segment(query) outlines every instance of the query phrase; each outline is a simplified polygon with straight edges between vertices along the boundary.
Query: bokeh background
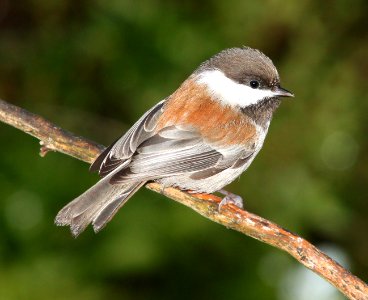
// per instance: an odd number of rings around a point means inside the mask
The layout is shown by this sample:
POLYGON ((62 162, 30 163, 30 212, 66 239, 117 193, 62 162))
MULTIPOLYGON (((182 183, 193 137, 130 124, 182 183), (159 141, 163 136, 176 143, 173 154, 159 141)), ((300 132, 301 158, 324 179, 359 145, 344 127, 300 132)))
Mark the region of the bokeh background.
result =
MULTIPOLYGON (((239 0, 217 1, 99 0, 83 1, 61 0, 0 0, 0 98, 39 114, 68 130, 106 145, 114 141, 150 107, 171 93, 203 60, 225 48, 246 45, 260 49, 273 59, 280 72, 283 85, 297 94, 295 100, 285 100, 275 116, 263 149, 247 172, 230 186, 230 190, 243 196, 247 209, 268 218, 301 235, 328 252, 364 280, 368 280, 368 121, 368 101, 367 92, 368 70, 367 0, 308 1, 243 1, 239 0)), ((103 231, 96 236, 90 228, 75 241, 66 229, 54 226, 53 219, 59 209, 94 183, 98 176, 88 173, 88 165, 59 153, 49 153, 44 159, 38 155, 39 145, 35 139, 4 124, 0 124, 0 299, 158 299, 342 299, 341 295, 281 251, 206 220, 187 208, 145 189, 138 192, 103 231)))

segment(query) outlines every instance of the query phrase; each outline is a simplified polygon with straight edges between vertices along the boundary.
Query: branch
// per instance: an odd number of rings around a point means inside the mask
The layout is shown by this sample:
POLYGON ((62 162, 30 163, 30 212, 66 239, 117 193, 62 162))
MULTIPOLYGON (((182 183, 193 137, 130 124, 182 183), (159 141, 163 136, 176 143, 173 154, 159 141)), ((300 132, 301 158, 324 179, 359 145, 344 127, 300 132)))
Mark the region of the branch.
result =
MULTIPOLYGON (((189 207, 206 218, 287 252, 302 264, 324 278, 350 299, 359 300, 368 300, 368 286, 362 281, 307 241, 297 235, 286 230, 274 223, 249 212, 240 209, 234 205, 225 205, 219 213, 218 204, 221 200, 218 196, 211 195, 211 201, 206 201, 174 188, 165 188, 162 192, 162 187, 157 183, 148 183, 146 187, 165 196, 189 207)), ((58 151, 84 161, 90 163, 101 153, 104 147, 86 139, 75 135, 56 126, 45 119, 20 108, 0 100, 0 120, 29 134, 40 140, 42 157, 49 151, 58 151)))

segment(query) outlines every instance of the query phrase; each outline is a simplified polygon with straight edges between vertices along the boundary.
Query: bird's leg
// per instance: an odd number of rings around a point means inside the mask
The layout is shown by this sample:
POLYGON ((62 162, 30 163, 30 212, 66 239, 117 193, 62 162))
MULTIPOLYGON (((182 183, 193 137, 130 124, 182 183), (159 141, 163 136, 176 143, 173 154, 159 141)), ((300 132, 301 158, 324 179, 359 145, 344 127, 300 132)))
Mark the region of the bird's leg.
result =
POLYGON ((243 209, 243 199, 239 196, 223 189, 222 189, 218 191, 218 192, 225 196, 219 204, 218 210, 221 211, 222 207, 225 205, 229 204, 233 204, 238 207, 242 209, 243 209))
POLYGON ((160 190, 160 194, 164 195, 164 193, 166 186, 163 184, 161 184, 160 190))
POLYGON ((165 195, 165 190, 168 186, 163 183, 159 183, 161 184, 160 190, 160 194, 165 195))

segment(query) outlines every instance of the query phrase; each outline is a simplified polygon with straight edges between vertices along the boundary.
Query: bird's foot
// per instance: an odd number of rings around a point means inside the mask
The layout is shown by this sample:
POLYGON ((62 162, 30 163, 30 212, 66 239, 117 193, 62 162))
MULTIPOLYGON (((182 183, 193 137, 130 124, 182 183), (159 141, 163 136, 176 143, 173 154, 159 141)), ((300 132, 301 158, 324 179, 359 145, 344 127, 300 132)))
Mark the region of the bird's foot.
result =
POLYGON ((186 191, 192 196, 199 199, 218 203, 218 211, 220 212, 223 206, 229 204, 233 204, 238 207, 242 209, 243 209, 243 199, 239 196, 225 190, 222 189, 217 192, 225 196, 226 197, 222 198, 212 194, 203 193, 199 193, 189 190, 186 191))
POLYGON ((225 196, 219 204, 218 209, 220 212, 224 205, 230 204, 233 204, 241 209, 243 209, 243 199, 239 196, 237 195, 222 189, 218 191, 218 192, 225 196))

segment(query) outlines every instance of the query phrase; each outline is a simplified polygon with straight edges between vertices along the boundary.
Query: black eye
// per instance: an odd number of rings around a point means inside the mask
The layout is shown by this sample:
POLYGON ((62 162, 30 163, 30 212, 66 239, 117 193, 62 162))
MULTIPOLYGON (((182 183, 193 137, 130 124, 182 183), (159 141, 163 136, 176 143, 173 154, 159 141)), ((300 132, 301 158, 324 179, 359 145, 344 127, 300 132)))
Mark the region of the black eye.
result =
POLYGON ((260 84, 259 83, 259 82, 255 80, 251 80, 253 81, 250 81, 250 87, 254 89, 258 88, 260 84))

